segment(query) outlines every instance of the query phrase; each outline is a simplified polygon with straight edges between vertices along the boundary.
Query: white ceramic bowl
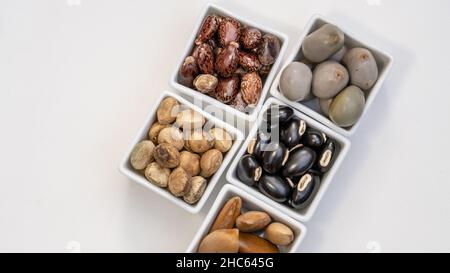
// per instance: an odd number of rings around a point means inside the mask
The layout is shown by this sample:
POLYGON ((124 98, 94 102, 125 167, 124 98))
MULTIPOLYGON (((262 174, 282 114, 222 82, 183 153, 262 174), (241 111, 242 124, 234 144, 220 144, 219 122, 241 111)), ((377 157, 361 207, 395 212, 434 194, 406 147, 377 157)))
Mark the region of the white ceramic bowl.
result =
POLYGON ((236 174, 236 167, 241 157, 247 153, 247 147, 252 139, 256 138, 257 131, 262 123, 262 113, 273 104, 286 105, 286 104, 274 98, 269 98, 264 105, 256 123, 252 128, 247 138, 241 148, 237 153, 227 173, 227 180, 231 183, 248 191, 260 199, 282 212, 297 220, 304 222, 310 220, 325 192, 332 180, 341 163, 345 157, 350 147, 350 141, 346 138, 320 123, 300 112, 294 111, 295 116, 305 121, 308 127, 316 129, 324 133, 329 137, 338 142, 340 146, 340 150, 331 169, 323 175, 319 189, 310 205, 302 210, 297 210, 286 205, 277 202, 271 199, 260 192, 258 188, 248 186, 240 181, 236 174))
POLYGON ((280 65, 286 51, 288 43, 288 37, 284 34, 263 25, 258 24, 235 13, 220 7, 214 4, 208 3, 202 11, 194 27, 193 32, 170 80, 170 85, 181 92, 194 98, 198 98, 207 103, 214 106, 218 109, 224 109, 228 112, 244 120, 253 121, 255 120, 262 106, 269 89, 272 81, 280 65), (259 29, 264 34, 268 33, 277 37, 280 41, 282 45, 279 54, 268 75, 263 83, 264 83, 261 95, 255 108, 248 114, 237 110, 230 106, 218 101, 214 98, 199 92, 194 89, 185 86, 179 83, 179 71, 184 60, 188 56, 189 56, 194 46, 194 41, 201 26, 205 18, 211 14, 220 14, 218 15, 233 17, 245 26, 251 26, 259 29))
POLYGON ((192 213, 198 213, 205 203, 222 174, 236 152, 243 140, 243 136, 240 131, 228 124, 210 115, 178 95, 168 91, 164 91, 161 96, 157 99, 154 110, 152 109, 144 123, 144 124, 131 144, 119 166, 119 171, 132 180, 168 199, 170 201, 192 213), (150 127, 156 120, 156 110, 162 100, 167 97, 174 97, 180 104, 196 111, 204 116, 208 122, 211 122, 216 127, 223 128, 234 138, 234 142, 231 148, 224 156, 223 162, 219 169, 212 177, 208 179, 208 184, 203 195, 199 201, 192 205, 188 204, 181 198, 175 197, 169 192, 167 188, 162 188, 155 185, 150 182, 140 173, 134 169, 132 167, 129 162, 129 157, 134 146, 140 141, 148 138, 148 132, 150 127))
POLYGON ((293 242, 287 246, 279 246, 280 252, 289 252, 291 253, 297 251, 299 246, 306 234, 307 230, 305 226, 299 222, 294 220, 275 208, 233 185, 228 184, 223 186, 216 200, 210 210, 201 226, 186 251, 190 253, 195 253, 202 239, 207 235, 210 228, 225 203, 231 198, 235 196, 241 197, 242 201, 242 211, 247 211, 251 210, 264 211, 270 215, 273 221, 280 222, 288 226, 293 230, 295 237, 293 242))
POLYGON ((336 24, 327 20, 322 16, 316 14, 310 19, 298 41, 293 47, 293 51, 287 59, 283 67, 279 72, 274 80, 270 91, 271 95, 277 98, 299 110, 338 132, 346 136, 352 135, 356 130, 380 89, 393 63, 393 57, 387 53, 372 46, 366 44, 357 39, 356 37, 339 24, 336 24), (340 127, 335 124, 326 116, 321 112, 316 99, 305 102, 299 102, 291 101, 285 97, 279 90, 279 82, 281 74, 285 67, 294 61, 300 60, 302 56, 301 47, 304 39, 307 35, 327 23, 334 24, 340 28, 345 34, 345 44, 346 48, 361 47, 369 49, 372 53, 378 65, 379 74, 376 84, 369 90, 364 92, 366 95, 366 102, 364 110, 360 118, 353 126, 346 128, 340 127))

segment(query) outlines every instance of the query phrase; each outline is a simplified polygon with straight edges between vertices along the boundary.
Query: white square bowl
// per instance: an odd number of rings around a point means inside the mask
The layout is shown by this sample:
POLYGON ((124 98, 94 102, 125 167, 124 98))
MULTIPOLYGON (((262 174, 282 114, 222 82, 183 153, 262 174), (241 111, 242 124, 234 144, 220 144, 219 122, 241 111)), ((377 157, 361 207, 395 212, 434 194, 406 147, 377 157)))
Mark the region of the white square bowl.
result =
POLYGON ((255 197, 245 191, 243 191, 237 187, 230 184, 223 185, 223 187, 217 197, 217 198, 199 229, 189 246, 186 252, 191 253, 197 252, 198 247, 203 238, 207 235, 210 228, 225 203, 231 198, 235 196, 241 197, 242 201, 242 211, 249 211, 251 210, 264 211, 270 215, 273 221, 283 223, 292 229, 294 233, 294 240, 289 246, 279 246, 280 252, 287 252, 291 253, 297 251, 299 246, 307 233, 307 230, 305 226, 299 222, 286 215, 282 212, 255 197))
POLYGON ((192 34, 172 76, 169 82, 170 86, 183 93, 193 98, 197 98, 219 109, 223 109, 243 120, 252 122, 255 121, 264 101, 273 80, 284 56, 288 45, 288 37, 284 34, 268 27, 254 22, 239 15, 231 11, 230 11, 209 2, 202 11, 196 23, 192 34), (218 101, 214 98, 183 85, 179 81, 179 72, 184 60, 192 51, 197 34, 205 18, 211 14, 218 14, 223 16, 232 17, 239 21, 242 25, 254 27, 258 29, 264 34, 268 33, 277 37, 281 43, 281 48, 278 56, 269 73, 263 83, 261 95, 256 106, 248 113, 242 112, 237 110, 231 106, 218 101))
POLYGON ((143 126, 140 130, 128 149, 119 167, 120 172, 133 181, 153 191, 179 206, 192 213, 198 213, 205 203, 225 169, 230 162, 243 140, 243 134, 237 129, 205 112, 185 99, 178 95, 168 91, 164 91, 161 96, 157 99, 154 109, 152 109, 145 121, 143 126), (203 115, 207 121, 212 123, 215 127, 223 128, 233 137, 234 141, 232 146, 228 152, 224 156, 222 164, 216 173, 212 177, 208 179, 208 183, 204 193, 200 200, 196 203, 192 205, 185 203, 183 199, 174 196, 165 188, 158 187, 150 182, 140 173, 132 168, 129 161, 130 154, 136 144, 142 140, 147 139, 148 132, 150 127, 156 120, 156 110, 162 100, 167 97, 173 97, 182 105, 203 115))
POLYGON ((372 46, 367 45, 359 40, 352 34, 343 27, 327 20, 323 16, 316 14, 310 19, 296 44, 294 45, 292 53, 287 57, 286 61, 274 80, 270 90, 271 95, 317 120, 336 131, 346 136, 350 136, 354 133, 379 91, 393 63, 393 57, 389 54, 372 46), (285 97, 279 90, 279 82, 281 74, 285 67, 294 61, 299 61, 302 57, 301 46, 305 37, 326 23, 334 24, 340 28, 345 33, 345 45, 347 48, 362 47, 369 49, 372 53, 378 65, 379 76, 375 84, 370 90, 364 91, 366 99, 365 107, 361 116, 357 122, 353 126, 346 128, 341 127, 335 124, 326 116, 322 113, 316 99, 304 102, 299 102, 291 101, 285 97))
POLYGON ((305 222, 310 220, 333 178, 337 170, 344 159, 350 147, 350 141, 346 138, 327 127, 304 114, 298 111, 294 111, 294 115, 299 118, 304 120, 309 128, 314 128, 326 134, 330 138, 334 139, 340 145, 340 150, 331 169, 322 176, 319 189, 314 198, 309 206, 301 210, 297 210, 284 204, 279 203, 271 199, 259 191, 259 188, 248 186, 240 181, 236 174, 236 167, 242 156, 246 154, 248 145, 253 138, 256 138, 257 131, 263 121, 262 118, 262 113, 272 105, 287 105, 271 96, 265 103, 255 125, 252 128, 247 138, 233 160, 227 173, 227 180, 231 183, 249 192, 278 210, 301 222, 305 222))

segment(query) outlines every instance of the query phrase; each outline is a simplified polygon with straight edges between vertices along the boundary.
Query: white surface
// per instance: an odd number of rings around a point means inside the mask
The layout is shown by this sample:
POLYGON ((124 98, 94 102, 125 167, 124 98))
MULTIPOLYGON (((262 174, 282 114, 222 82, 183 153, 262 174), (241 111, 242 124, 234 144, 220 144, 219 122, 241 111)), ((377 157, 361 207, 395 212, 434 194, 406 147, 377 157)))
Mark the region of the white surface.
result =
POLYGON ((318 14, 314 14, 305 26, 304 30, 296 43, 292 45, 291 54, 286 56, 286 60, 273 82, 270 91, 271 95, 296 108, 325 125, 337 132, 345 136, 352 136, 359 126, 364 120, 365 113, 367 113, 381 88, 393 64, 393 57, 388 53, 364 42, 360 40, 349 30, 339 22, 333 22, 323 16, 318 14), (366 100, 364 110, 355 124, 350 127, 346 128, 341 127, 332 122, 327 116, 323 114, 319 107, 317 98, 303 103, 292 101, 285 97, 279 90, 279 82, 283 69, 294 61, 299 61, 303 56, 301 49, 302 44, 305 37, 326 23, 337 25, 345 34, 345 42, 344 46, 349 49, 356 47, 362 47, 370 50, 376 60, 378 68, 378 77, 376 82, 372 88, 364 91, 366 100))
MULTIPOLYGON (((117 170, 117 165, 161 91, 168 88, 168 80, 186 44, 198 15, 205 2, 183 1, 162 1, 157 5, 151 1, 52 0, 34 1, 2 0, 0 4, 0 115, 1 133, 0 152, 0 251, 184 251, 198 229, 210 205, 211 199, 199 215, 193 215, 125 178, 117 170)), ((450 38, 446 35, 450 20, 450 2, 445 0, 423 1, 352 0, 338 1, 292 1, 274 4, 273 0, 253 1, 222 1, 224 7, 241 8, 241 13, 266 20, 267 24, 286 33, 295 42, 311 14, 318 13, 349 26, 354 34, 394 55, 395 63, 379 94, 352 139, 352 147, 314 216, 308 224, 308 234, 302 244, 301 251, 450 251, 450 174, 449 161, 450 115, 448 83, 450 38)))
MULTIPOLYGON (((343 136, 333 131, 317 121, 314 120, 302 113, 295 111, 294 115, 306 122, 308 128, 313 128, 324 133, 330 138, 335 140, 339 145, 339 151, 330 170, 323 175, 320 182, 320 186, 311 204, 302 210, 297 210, 283 204, 275 201, 266 196, 255 187, 251 187, 241 182, 237 176, 236 171, 236 167, 241 157, 247 153, 247 148, 251 140, 256 138, 258 128, 262 128, 263 116, 260 114, 256 122, 257 126, 253 126, 248 135, 249 135, 237 153, 235 158, 230 165, 227 174, 227 181, 252 193, 260 199, 276 208, 292 218, 302 222, 310 221, 313 216, 323 197, 326 199, 326 191, 330 184, 333 183, 335 174, 339 171, 340 166, 345 159, 348 152, 351 147, 350 141, 343 136)), ((276 98, 272 97, 265 102, 260 113, 263 113, 272 105, 287 105, 276 98)))
POLYGON ((279 246, 280 253, 287 253, 296 252, 307 233, 307 228, 301 223, 288 216, 287 215, 245 191, 231 184, 226 184, 219 193, 216 200, 206 216, 204 221, 190 243, 186 251, 186 252, 191 253, 197 252, 198 247, 202 240, 208 233, 217 216, 225 203, 233 197, 238 196, 241 198, 242 202, 241 212, 243 213, 247 211, 263 211, 270 215, 273 222, 280 222, 290 227, 294 235, 294 239, 288 246, 279 246))
POLYGON ((159 98, 155 101, 155 108, 150 110, 145 122, 137 134, 134 140, 130 145, 121 162, 119 168, 120 172, 130 179, 162 196, 182 208, 194 214, 199 212, 205 204, 216 185, 224 174, 225 170, 243 141, 243 135, 239 130, 227 123, 212 116, 204 111, 200 108, 194 105, 179 95, 169 91, 163 91, 159 98), (191 109, 205 117, 206 123, 203 128, 211 128, 212 126, 226 130, 234 141, 230 149, 224 155, 222 163, 214 175, 207 179, 207 186, 199 201, 192 205, 187 203, 181 198, 176 197, 169 192, 167 188, 161 188, 151 183, 140 173, 133 168, 130 163, 130 155, 135 146, 141 141, 148 138, 149 129, 156 120, 156 114, 157 108, 161 101, 168 97, 175 98, 183 108, 180 110, 191 109))
POLYGON ((235 115, 241 119, 252 122, 255 121, 267 95, 268 95, 273 79, 277 73, 287 49, 288 48, 289 40, 285 34, 278 31, 267 26, 263 23, 257 22, 245 17, 241 16, 239 9, 228 10, 216 4, 211 3, 207 3, 203 8, 199 15, 191 33, 191 36, 186 43, 186 47, 177 64, 174 68, 170 81, 170 85, 175 89, 189 96, 200 99, 218 109, 224 109, 232 115, 235 115), (270 71, 263 83, 263 86, 260 98, 254 108, 248 113, 239 111, 230 106, 220 102, 208 95, 200 93, 194 89, 186 87, 178 82, 179 69, 180 69, 186 57, 191 54, 194 42, 205 18, 211 14, 217 14, 223 16, 229 16, 234 18, 240 22, 242 27, 249 26, 258 28, 263 34, 271 34, 277 37, 280 41, 281 45, 278 59, 274 62, 270 71))

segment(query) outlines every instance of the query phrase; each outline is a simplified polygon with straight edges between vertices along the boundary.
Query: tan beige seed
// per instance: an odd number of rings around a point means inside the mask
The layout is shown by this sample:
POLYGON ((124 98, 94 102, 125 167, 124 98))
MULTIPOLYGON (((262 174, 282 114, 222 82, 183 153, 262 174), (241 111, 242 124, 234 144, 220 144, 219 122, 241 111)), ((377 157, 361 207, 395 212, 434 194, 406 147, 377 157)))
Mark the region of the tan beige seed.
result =
POLYGON ((217 230, 212 232, 205 237, 203 239, 200 244, 198 249, 198 253, 237 253, 239 249, 239 229, 223 229, 217 230))
POLYGON ((157 118, 159 123, 162 124, 170 124, 174 122, 178 113, 178 108, 179 104, 177 100, 172 97, 166 97, 166 98, 162 100, 157 110, 157 118))
POLYGON ((212 128, 209 132, 210 134, 215 140, 214 148, 219 150, 220 152, 224 153, 228 151, 232 146, 233 142, 233 140, 230 134, 225 130, 224 129, 215 127, 216 128, 212 128))
POLYGON ((200 156, 196 154, 192 153, 188 151, 182 151, 180 155, 180 164, 179 166, 186 170, 191 176, 197 176, 200 172, 200 156))
POLYGON ((145 177, 152 183, 158 186, 163 188, 167 187, 168 182, 169 178, 171 172, 169 168, 165 168, 160 166, 157 162, 153 162, 149 164, 145 170, 145 177))
POLYGON ((171 126, 172 127, 168 127, 161 130, 158 136, 158 143, 160 144, 165 143, 173 145, 179 152, 184 146, 184 143, 183 134, 178 128, 171 126))
POLYGON ((235 196, 227 201, 222 208, 211 227, 210 232, 220 229, 229 229, 234 227, 236 220, 236 219, 240 214, 241 207, 242 205, 242 201, 240 197, 239 196, 235 196))
POLYGON ((207 151, 213 147, 215 142, 214 138, 207 132, 199 130, 194 130, 190 135, 187 141, 188 150, 189 150, 196 153, 203 153, 207 151))
POLYGON ((187 193, 188 193, 191 187, 191 176, 183 169, 179 167, 175 169, 174 169, 170 175, 169 177, 168 184, 168 188, 171 193, 175 196, 179 197, 183 196, 187 193))
POLYGON ((160 165, 163 167, 170 168, 174 168, 178 166, 180 162, 180 154, 176 148, 173 145, 165 143, 163 143, 156 146, 156 147, 153 154, 155 159, 158 163, 160 165))
POLYGON ((207 185, 207 180, 200 176, 196 176, 191 178, 191 187, 189 191, 183 196, 184 201, 188 203, 189 204, 194 204, 199 201, 201 197, 202 197, 207 185))
POLYGON ((183 128, 183 130, 192 130, 201 129, 205 123, 205 119, 204 116, 197 112, 191 109, 188 109, 181 112, 177 115, 176 122, 180 128, 183 128))
POLYGON ((139 142, 133 149, 130 156, 130 163, 134 169, 138 170, 142 170, 146 168, 148 164, 149 164, 154 160, 153 153, 155 146, 152 142, 148 140, 144 140, 144 141, 139 142))
POLYGON ((158 144, 158 136, 161 130, 170 126, 171 125, 163 124, 158 123, 160 122, 157 122, 153 123, 149 130, 148 135, 149 139, 155 144, 158 144))
POLYGON ((267 213, 259 211, 249 211, 239 216, 236 220, 236 226, 240 231, 245 232, 253 232, 264 229, 271 221, 271 218, 267 213))
POLYGON ((278 253, 279 251, 277 247, 277 246, 266 240, 254 234, 250 233, 239 232, 239 252, 242 253, 278 253))
POLYGON ((223 160, 223 156, 221 152, 216 149, 212 149, 207 151, 201 156, 200 165, 201 171, 200 175, 206 178, 208 178, 215 174, 221 165, 223 160))
POLYGON ((275 223, 272 223, 266 228, 265 233, 265 238, 271 242, 277 245, 285 246, 290 244, 294 239, 294 234, 291 228, 283 224, 278 222, 273 222, 275 223))

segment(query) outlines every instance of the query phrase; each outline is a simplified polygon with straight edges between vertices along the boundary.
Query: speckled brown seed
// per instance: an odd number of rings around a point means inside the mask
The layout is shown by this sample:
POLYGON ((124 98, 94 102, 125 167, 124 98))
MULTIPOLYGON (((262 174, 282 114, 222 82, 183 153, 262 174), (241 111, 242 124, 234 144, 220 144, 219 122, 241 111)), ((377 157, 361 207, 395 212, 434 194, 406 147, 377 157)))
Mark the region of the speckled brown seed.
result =
POLYGON ((232 101, 235 97, 239 91, 239 86, 240 80, 238 76, 237 75, 233 75, 233 76, 226 78, 220 78, 218 82, 218 84, 215 90, 214 95, 216 99, 224 103, 228 103, 232 101))
POLYGON ((201 73, 208 74, 214 74, 214 54, 213 49, 210 44, 204 43, 200 45, 199 46, 197 50, 197 59, 196 57, 197 64, 201 73))
POLYGON ((219 24, 220 18, 216 15, 208 15, 205 19, 200 29, 198 36, 195 41, 196 44, 200 44, 212 38, 216 32, 219 26, 219 24))
POLYGON ((262 89, 262 81, 259 75, 255 72, 245 74, 242 78, 241 83, 241 91, 243 100, 249 105, 256 105, 257 102, 260 97, 262 89))
POLYGON ((236 42, 232 42, 218 54, 215 63, 215 69, 218 74, 223 77, 229 77, 234 74, 234 73, 238 67, 239 63, 238 49, 238 45, 236 42))
POLYGON ((261 65, 257 55, 253 53, 248 52, 240 51, 238 55, 239 57, 239 62, 242 68, 249 72, 256 71, 257 71, 260 69, 261 65))
POLYGON ((228 17, 223 19, 222 19, 220 23, 219 22, 218 35, 219 41, 222 46, 226 46, 231 42, 238 42, 240 37, 240 29, 241 27, 239 22, 233 18, 228 17))
POLYGON ((265 65, 269 65, 274 63, 280 51, 281 47, 280 40, 279 42, 278 38, 273 35, 269 34, 265 34, 262 39, 262 41, 259 47, 258 48, 258 56, 261 63, 261 64, 265 65))
POLYGON ((184 61, 180 70, 179 76, 180 82, 180 83, 189 87, 192 87, 194 78, 198 75, 199 72, 196 60, 193 56, 188 56, 184 61))
POLYGON ((243 47, 247 49, 252 49, 256 47, 260 44, 262 36, 261 32, 258 29, 250 27, 247 27, 243 29, 240 40, 243 47))

